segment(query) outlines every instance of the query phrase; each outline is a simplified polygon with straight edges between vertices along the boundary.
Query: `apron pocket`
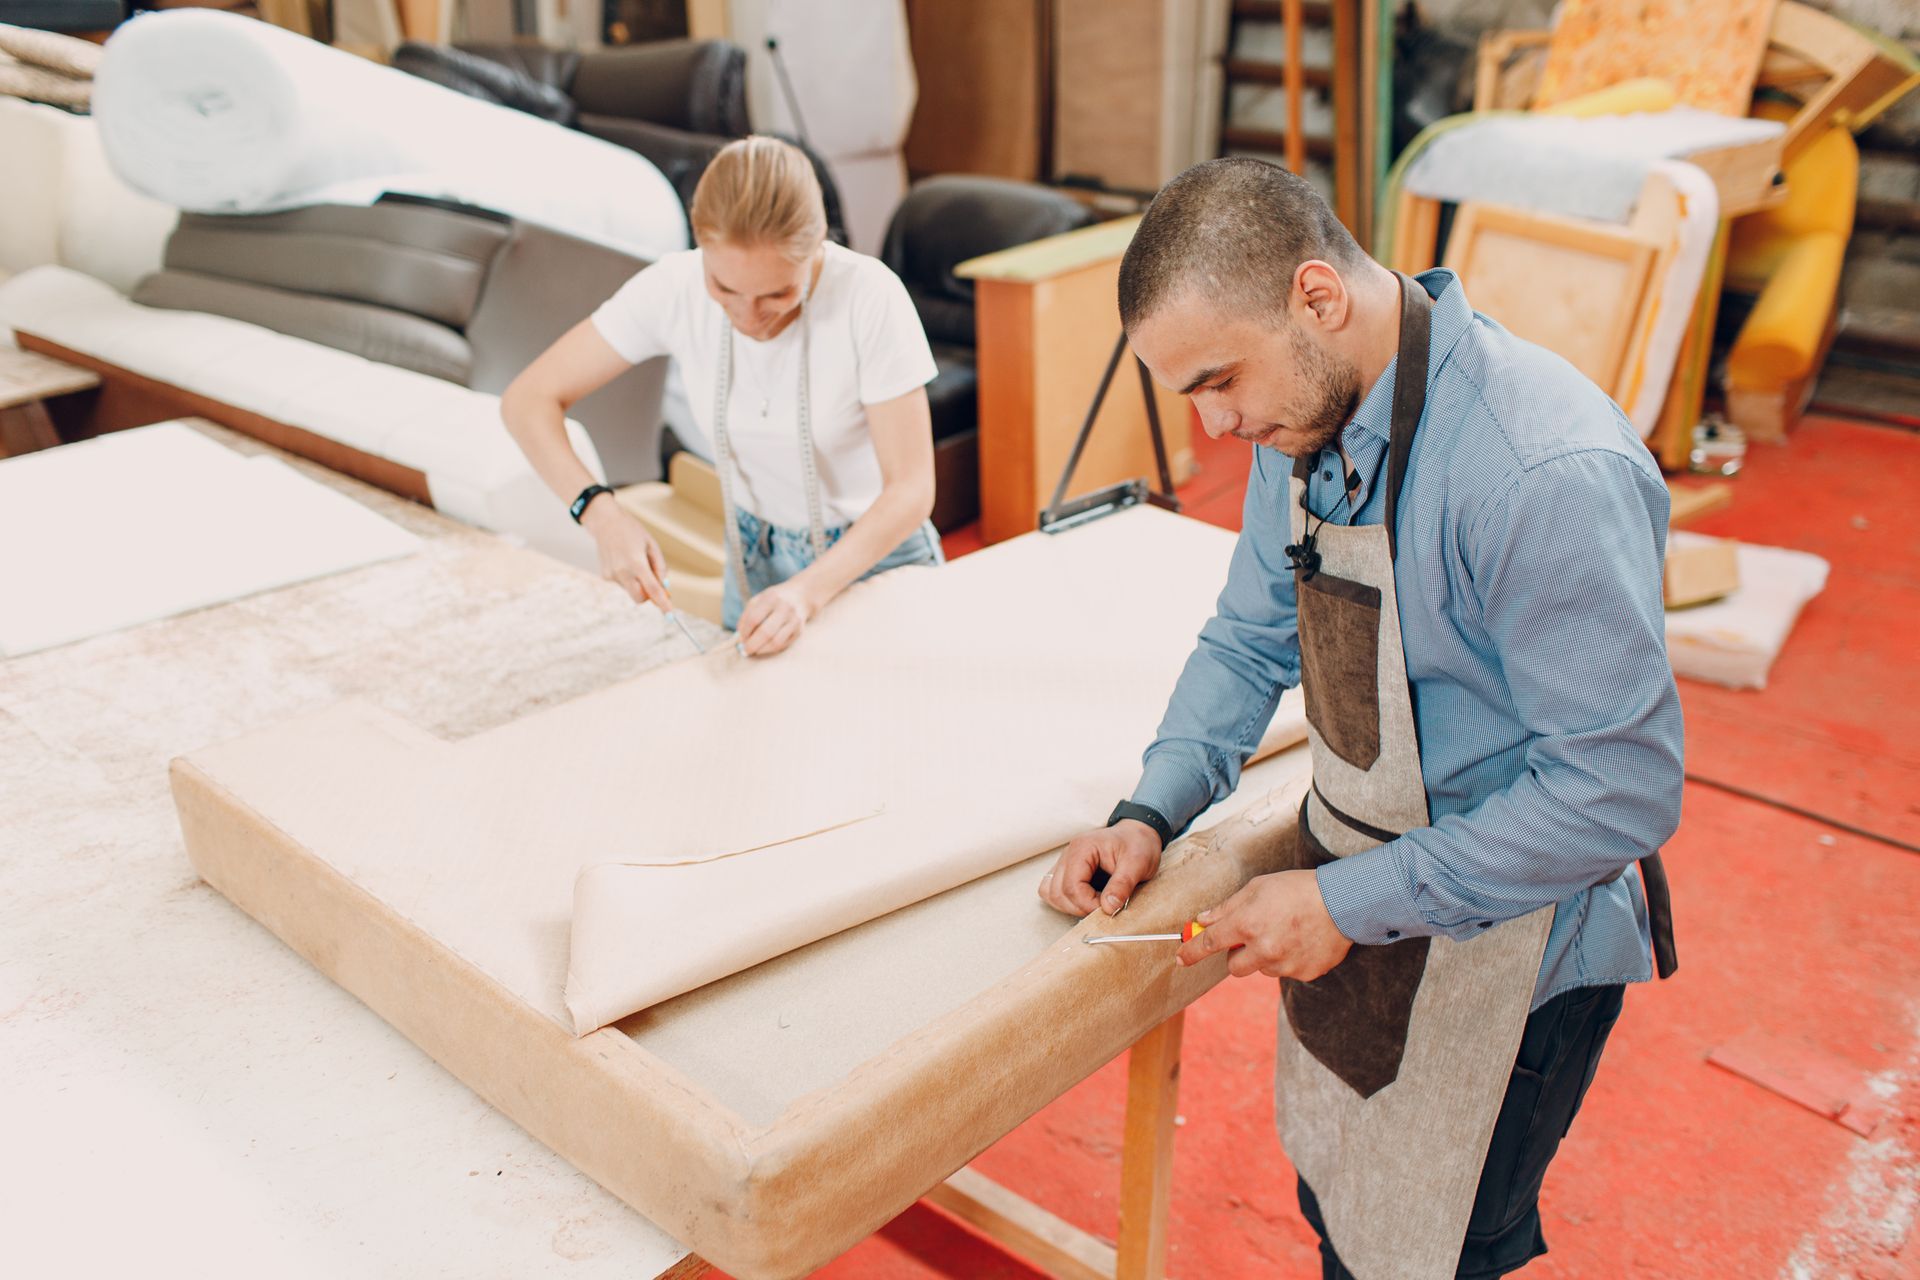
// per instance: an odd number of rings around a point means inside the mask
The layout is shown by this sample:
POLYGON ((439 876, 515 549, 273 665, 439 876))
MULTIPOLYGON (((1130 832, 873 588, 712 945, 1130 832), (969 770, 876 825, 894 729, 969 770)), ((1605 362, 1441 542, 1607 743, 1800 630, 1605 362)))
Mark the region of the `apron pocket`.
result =
POLYGON ((1380 588, 1320 573, 1296 576, 1303 687, 1307 717, 1328 747, 1341 759, 1363 772, 1371 768, 1380 754, 1378 675, 1381 593, 1380 588))
MULTIPOLYGON (((1354 945, 1341 963, 1313 982, 1281 979, 1283 1009, 1295 1036, 1310 1055, 1364 1099, 1395 1081, 1404 1055, 1413 1006, 1424 973, 1431 939, 1424 936, 1381 945, 1354 945)), ((1297 869, 1314 869, 1335 859, 1309 832, 1303 803, 1295 859, 1297 869)))

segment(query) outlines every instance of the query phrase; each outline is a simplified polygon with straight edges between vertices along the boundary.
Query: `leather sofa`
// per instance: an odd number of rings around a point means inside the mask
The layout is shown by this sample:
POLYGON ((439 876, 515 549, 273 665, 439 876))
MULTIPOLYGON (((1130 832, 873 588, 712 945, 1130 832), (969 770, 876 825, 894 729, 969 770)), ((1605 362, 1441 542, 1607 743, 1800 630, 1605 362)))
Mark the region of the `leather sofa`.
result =
MULTIPOLYGON (((165 250, 162 269, 136 284, 130 299, 144 306, 222 315, 496 396, 546 348, 646 264, 620 251, 501 214, 447 202, 389 194, 370 206, 320 205, 268 215, 183 215, 165 250)), ((613 484, 658 479, 662 395, 667 361, 660 359, 638 366, 572 407, 571 414, 586 430, 613 484)))
MULTIPOLYGON (((751 132, 746 95, 746 54, 739 46, 725 40, 674 40, 587 52, 524 43, 502 44, 466 43, 449 47, 410 41, 396 48, 391 66, 461 92, 564 124, 643 155, 664 173, 688 206, 707 163, 727 142, 751 132)), ((848 243, 837 188, 823 158, 797 139, 788 139, 808 152, 825 195, 830 235, 839 243, 848 243)))
MULTIPOLYGON (((635 258, 483 211, 394 198, 372 206, 322 206, 282 214, 208 218, 188 215, 132 191, 107 166, 92 119, 13 99, 0 99, 0 147, 20 181, 0 207, 0 348, 17 344, 97 370, 101 389, 60 401, 75 417, 58 423, 68 438, 197 413, 583 567, 595 565, 594 546, 535 475, 500 423, 497 391, 553 337, 586 314, 642 264, 635 258)), ((662 362, 652 362, 577 405, 567 426, 576 451, 595 476, 625 481, 657 477, 662 362), (613 461, 603 467, 595 432, 613 461)))
POLYGON ((1086 226, 1097 219, 1087 206, 1053 189, 1034 184, 989 177, 947 175, 928 178, 913 186, 890 219, 881 258, 904 281, 929 338, 938 373, 928 388, 936 453, 935 526, 944 533, 977 519, 979 512, 978 430, 979 402, 973 284, 953 274, 956 266, 966 260, 1086 226))

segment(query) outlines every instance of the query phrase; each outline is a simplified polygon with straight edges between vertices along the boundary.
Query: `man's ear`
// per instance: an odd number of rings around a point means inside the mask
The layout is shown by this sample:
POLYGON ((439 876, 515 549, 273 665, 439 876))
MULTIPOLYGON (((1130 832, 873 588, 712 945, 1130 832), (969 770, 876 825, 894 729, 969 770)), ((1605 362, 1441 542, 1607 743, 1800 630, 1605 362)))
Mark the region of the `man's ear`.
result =
POLYGON ((1323 328, 1336 329, 1345 323, 1350 299, 1344 281, 1335 268, 1323 260, 1309 259, 1297 268, 1294 277, 1294 295, 1302 309, 1311 313, 1315 321, 1323 328))

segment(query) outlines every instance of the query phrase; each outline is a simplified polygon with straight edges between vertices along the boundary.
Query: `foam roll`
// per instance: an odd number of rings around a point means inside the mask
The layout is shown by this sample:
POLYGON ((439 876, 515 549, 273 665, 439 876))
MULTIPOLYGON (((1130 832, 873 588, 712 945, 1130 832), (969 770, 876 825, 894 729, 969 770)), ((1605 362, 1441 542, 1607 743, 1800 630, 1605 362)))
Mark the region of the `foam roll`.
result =
POLYGON ((652 259, 687 246, 687 224, 674 188, 653 164, 633 152, 522 113, 475 99, 273 26, 217 10, 195 8, 145 14, 123 25, 108 42, 95 82, 93 109, 108 161, 129 186, 182 209, 212 213, 250 213, 321 203, 369 203, 385 190, 440 197, 481 205, 652 259))

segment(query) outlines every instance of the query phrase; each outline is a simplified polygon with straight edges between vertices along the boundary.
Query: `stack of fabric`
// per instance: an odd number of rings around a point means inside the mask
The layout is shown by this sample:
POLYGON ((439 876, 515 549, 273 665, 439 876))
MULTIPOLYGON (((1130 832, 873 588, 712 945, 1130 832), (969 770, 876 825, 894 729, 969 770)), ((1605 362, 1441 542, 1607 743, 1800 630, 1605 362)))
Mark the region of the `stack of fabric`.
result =
POLYGON ((89 109, 92 92, 92 78, 103 51, 88 41, 56 33, 0 24, 0 96, 13 96, 83 112, 89 109))

